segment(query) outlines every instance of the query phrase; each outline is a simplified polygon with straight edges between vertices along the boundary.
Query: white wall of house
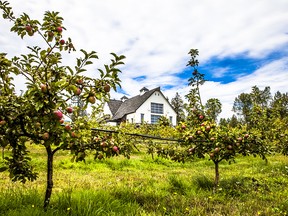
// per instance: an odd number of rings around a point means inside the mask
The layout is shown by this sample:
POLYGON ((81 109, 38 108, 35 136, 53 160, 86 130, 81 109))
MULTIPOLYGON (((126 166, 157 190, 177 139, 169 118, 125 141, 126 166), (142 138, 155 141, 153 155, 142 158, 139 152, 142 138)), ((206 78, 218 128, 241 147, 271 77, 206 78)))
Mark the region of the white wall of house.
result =
POLYGON ((141 123, 141 114, 142 114, 144 122, 151 123, 151 115, 160 115, 164 116, 169 119, 172 119, 172 125, 176 126, 176 113, 167 101, 159 91, 155 91, 136 111, 135 113, 128 114, 126 119, 131 123, 141 123), (163 104, 163 114, 153 113, 151 113, 151 103, 154 103, 163 104))
MULTIPOLYGON (((111 111, 108 105, 108 103, 104 103, 103 110, 103 114, 106 115, 104 116, 109 115, 110 118, 112 118, 112 116, 113 116, 111 111)), ((118 124, 115 122, 107 122, 107 124, 112 126, 116 126, 118 124)))
POLYGON ((104 104, 103 111, 104 115, 110 115, 110 117, 112 117, 112 113, 108 105, 109 104, 105 102, 104 104))

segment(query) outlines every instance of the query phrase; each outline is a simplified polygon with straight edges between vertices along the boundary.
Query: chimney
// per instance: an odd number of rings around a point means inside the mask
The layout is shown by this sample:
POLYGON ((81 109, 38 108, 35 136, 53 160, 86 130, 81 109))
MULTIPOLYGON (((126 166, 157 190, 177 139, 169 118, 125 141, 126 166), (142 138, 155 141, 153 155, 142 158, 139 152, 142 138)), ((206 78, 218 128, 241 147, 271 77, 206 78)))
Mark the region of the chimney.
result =
POLYGON ((140 91, 140 95, 142 95, 150 90, 145 87, 143 87, 140 91))
POLYGON ((122 97, 121 98, 122 103, 123 102, 129 98, 125 96, 124 96, 122 97))

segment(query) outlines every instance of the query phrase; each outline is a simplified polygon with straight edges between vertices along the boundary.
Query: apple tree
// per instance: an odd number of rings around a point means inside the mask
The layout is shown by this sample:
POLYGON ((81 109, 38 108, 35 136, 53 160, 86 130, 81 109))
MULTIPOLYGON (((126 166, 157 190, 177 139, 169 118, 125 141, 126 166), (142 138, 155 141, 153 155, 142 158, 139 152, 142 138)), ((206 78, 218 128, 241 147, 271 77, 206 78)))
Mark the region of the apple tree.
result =
POLYGON ((274 96, 271 103, 271 110, 273 118, 273 122, 272 126, 273 130, 271 131, 273 134, 275 147, 277 152, 280 152, 285 155, 288 155, 288 131, 287 127, 288 123, 288 92, 284 93, 277 91, 274 95, 274 96))
MULTIPOLYGON (((35 180, 37 176, 29 162, 31 158, 27 149, 28 144, 42 145, 45 149, 47 157, 47 183, 44 204, 44 209, 48 207, 52 193, 53 183, 53 159, 56 152, 60 150, 70 150, 76 161, 83 161, 88 153, 96 148, 99 140, 95 141, 95 135, 90 131, 93 124, 89 117, 80 115, 79 107, 70 107, 71 99, 76 97, 84 105, 80 108, 84 110, 91 106, 92 110, 91 118, 96 116, 102 103, 108 99, 110 94, 110 88, 116 89, 120 85, 119 72, 119 65, 123 64, 124 55, 119 56, 113 53, 110 65, 104 65, 104 69, 98 69, 100 78, 92 78, 85 75, 86 67, 94 62, 98 57, 95 51, 89 52, 80 49, 82 56, 76 59, 75 67, 66 66, 61 63, 63 52, 76 51, 70 38, 63 35, 66 29, 62 18, 58 12, 45 12, 42 22, 32 19, 25 13, 16 18, 8 1, 0 2, 0 8, 2 12, 3 18, 12 22, 11 31, 16 33, 23 39, 27 37, 42 37, 43 47, 37 46, 27 47, 31 53, 7 60, 5 54, 1 54, 0 77, 0 140, 1 146, 9 145, 12 149, 11 156, 5 157, 7 166, 1 168, 1 172, 8 168, 13 181, 35 180), (12 81, 13 76, 25 78, 27 90, 20 95, 16 94, 12 81), (63 120, 73 116, 73 121, 68 122, 63 120)), ((121 153, 128 155, 123 146, 122 151, 116 150, 117 145, 115 143, 109 150, 116 152, 113 156, 121 153)), ((106 141, 112 137, 105 137, 106 141)))
POLYGON ((21 130, 23 119, 26 113, 19 114, 19 110, 21 109, 20 103, 24 102, 23 98, 17 96, 14 92, 14 87, 12 83, 13 78, 9 73, 17 71, 15 67, 12 66, 12 62, 6 58, 6 54, 1 53, 0 56, 0 111, 0 141, 2 148, 9 146, 12 150, 10 158, 6 158, 7 160, 8 167, 1 167, 1 172, 9 168, 10 176, 13 181, 18 181, 24 182, 27 180, 25 179, 34 180, 37 178, 37 173, 33 172, 33 168, 29 163, 30 159, 27 155, 27 150, 25 144, 28 140, 24 133, 26 132, 21 130))
POLYGON ((245 125, 234 128, 232 128, 226 125, 217 125, 215 122, 215 116, 211 119, 211 115, 207 114, 205 108, 202 103, 200 92, 200 86, 205 83, 204 75, 199 72, 197 68, 199 63, 197 59, 198 54, 198 50, 191 49, 189 53, 192 56, 187 65, 192 67, 192 76, 189 80, 190 90, 186 97, 188 100, 187 111, 188 115, 186 121, 177 126, 180 133, 180 137, 183 141, 173 148, 158 148, 158 154, 172 159, 179 162, 183 162, 189 158, 193 159, 195 157, 200 158, 204 158, 208 156, 209 160, 212 160, 215 166, 215 173, 214 190, 218 186, 220 177, 219 170, 219 163, 224 160, 231 162, 239 155, 252 155, 257 156, 258 154, 261 158, 266 159, 265 155, 269 150, 263 141, 261 132, 258 130, 248 130, 245 125))

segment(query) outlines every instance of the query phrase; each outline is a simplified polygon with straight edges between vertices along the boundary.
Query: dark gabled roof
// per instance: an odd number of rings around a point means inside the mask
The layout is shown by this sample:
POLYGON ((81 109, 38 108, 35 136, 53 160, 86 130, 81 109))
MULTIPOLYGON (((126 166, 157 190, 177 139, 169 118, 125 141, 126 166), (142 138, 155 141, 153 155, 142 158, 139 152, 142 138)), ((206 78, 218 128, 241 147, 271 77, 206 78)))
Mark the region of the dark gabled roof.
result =
POLYGON ((157 87, 157 88, 150 90, 141 95, 138 95, 129 99, 128 99, 123 102, 122 103, 119 108, 115 115, 113 116, 112 120, 115 120, 123 118, 126 114, 132 113, 135 112, 155 91, 160 91, 160 87, 157 87))
POLYGON ((112 116, 114 116, 119 108, 123 102, 121 100, 117 100, 113 99, 109 101, 108 104, 110 110, 112 114, 112 116))

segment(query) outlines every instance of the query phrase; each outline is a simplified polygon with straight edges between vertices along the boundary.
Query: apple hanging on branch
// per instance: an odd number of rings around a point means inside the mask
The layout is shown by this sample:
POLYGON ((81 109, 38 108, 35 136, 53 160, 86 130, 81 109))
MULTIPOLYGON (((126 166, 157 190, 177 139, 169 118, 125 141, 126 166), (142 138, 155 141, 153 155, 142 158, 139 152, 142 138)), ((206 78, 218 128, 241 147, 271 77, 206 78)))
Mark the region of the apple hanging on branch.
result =
MULTIPOLYGON (((19 54, 20 57, 14 57, 11 61, 6 59, 1 60, 0 68, 1 72, 0 81, 6 85, 0 85, 1 112, 0 135, 4 137, 15 152, 7 162, 10 166, 6 167, 15 180, 19 179, 23 182, 36 179, 36 175, 33 175, 33 169, 21 167, 16 164, 21 164, 29 153, 25 151, 27 143, 44 146, 47 158, 47 182, 44 201, 44 209, 48 208, 53 188, 53 159, 57 150, 68 150, 80 160, 84 160, 88 152, 98 147, 92 143, 93 139, 91 133, 92 119, 88 117, 79 117, 76 112, 68 105, 75 96, 84 104, 83 110, 87 109, 88 102, 94 107, 99 106, 110 97, 110 88, 117 89, 121 81, 118 76, 120 72, 119 66, 123 64, 125 56, 112 53, 111 63, 104 66, 105 70, 99 69, 99 78, 92 78, 84 75, 87 66, 94 63, 92 61, 98 58, 95 51, 88 52, 80 48, 81 56, 77 58, 73 67, 67 66, 62 64, 63 52, 75 51, 71 38, 64 39, 63 34, 66 29, 63 22, 63 18, 56 12, 45 11, 42 22, 31 18, 28 14, 24 13, 18 17, 14 16, 12 9, 7 1, 0 1, 0 9, 4 19, 11 21, 12 26, 11 30, 24 39, 28 35, 32 37, 39 36, 44 40, 43 47, 35 46, 29 48, 30 54, 25 55, 19 54), (14 85, 9 81, 13 79, 11 75, 25 77, 27 85, 27 89, 21 97, 14 94, 14 85), (64 126, 64 114, 73 114, 73 122, 64 126), (4 129, 8 124, 10 128, 9 133, 4 129), (14 173, 13 168, 19 169, 14 173), (41 127, 36 127, 36 122, 41 127), (96 96, 91 94, 97 92, 96 96)), ((119 154, 123 151, 114 152, 111 145, 108 153, 103 155, 111 156, 119 154)), ((113 144, 107 137, 107 142, 113 144)))

